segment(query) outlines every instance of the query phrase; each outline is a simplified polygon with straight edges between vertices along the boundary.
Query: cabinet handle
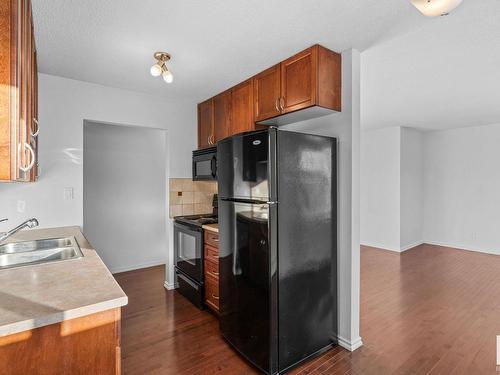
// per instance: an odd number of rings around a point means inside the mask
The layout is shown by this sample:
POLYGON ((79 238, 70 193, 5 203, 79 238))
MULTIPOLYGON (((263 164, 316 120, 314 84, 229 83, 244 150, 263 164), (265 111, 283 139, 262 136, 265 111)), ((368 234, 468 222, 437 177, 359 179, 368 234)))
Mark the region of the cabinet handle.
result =
POLYGON ((35 156, 34 151, 30 144, 26 143, 24 143, 24 147, 30 152, 31 158, 29 165, 26 167, 20 166, 19 169, 23 172, 28 172, 31 170, 35 163, 35 156))
POLYGON ((208 136, 207 140, 209 145, 211 145, 211 135, 208 135, 208 136))
POLYGON ((284 109, 284 106, 285 102, 284 97, 281 97, 279 98, 280 108, 283 113, 284 109))
POLYGON ((215 137, 216 136, 212 135, 212 145, 215 145, 215 137))
POLYGON ((279 112, 280 112, 279 104, 278 103, 280 99, 281 98, 277 98, 275 103, 275 107, 278 113, 279 112))
POLYGON ((215 295, 212 293, 212 298, 216 299, 214 300, 219 300, 219 297, 215 295))
POLYGON ((32 134, 30 134, 34 137, 37 137, 39 133, 39 123, 37 119, 35 118, 33 118, 33 123, 36 124, 36 132, 32 132, 32 134))

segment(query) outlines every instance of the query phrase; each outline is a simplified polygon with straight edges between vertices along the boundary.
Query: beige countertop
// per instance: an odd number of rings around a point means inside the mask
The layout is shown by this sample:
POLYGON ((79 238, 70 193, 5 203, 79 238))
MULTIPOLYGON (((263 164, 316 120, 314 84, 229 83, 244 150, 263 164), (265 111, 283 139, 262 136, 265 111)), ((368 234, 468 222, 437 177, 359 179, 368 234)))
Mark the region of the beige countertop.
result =
POLYGON ((202 228, 209 231, 217 233, 219 233, 218 224, 205 224, 207 225, 203 225, 202 228))
POLYGON ((128 304, 128 298, 120 287, 95 251, 82 234, 78 226, 33 230, 23 230, 5 242, 14 242, 26 240, 74 236, 82 249, 84 256, 76 259, 0 270, 0 337, 40 327, 122 306, 128 304))

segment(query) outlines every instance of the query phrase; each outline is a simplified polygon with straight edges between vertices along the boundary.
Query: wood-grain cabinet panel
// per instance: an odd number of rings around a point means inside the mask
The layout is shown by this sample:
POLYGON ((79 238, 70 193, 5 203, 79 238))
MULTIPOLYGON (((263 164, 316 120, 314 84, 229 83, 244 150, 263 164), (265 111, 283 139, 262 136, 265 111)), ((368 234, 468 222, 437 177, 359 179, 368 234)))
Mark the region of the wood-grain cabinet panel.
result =
POLYGON ((120 308, 116 308, 74 319, 7 336, 0 337, 0 375, 45 375, 68 374, 120 374, 121 369, 120 346, 120 322, 121 312, 120 308))
MULTIPOLYGON (((206 147, 228 136, 262 128, 265 125, 278 125, 295 121, 299 121, 327 114, 331 111, 341 112, 341 55, 318 45, 314 45, 271 67, 211 99, 214 113, 214 120, 212 124, 213 133, 212 142, 207 143, 200 140, 207 131, 199 129, 199 147, 206 147), (306 109, 313 109, 298 115, 295 112, 306 109)), ((203 126, 207 122, 199 119, 199 126, 203 126)), ((199 116, 204 114, 199 111, 199 116)))
POLYGON ((37 59, 31 5, 30 0, 5 0, 0 3, 0 47, 2 52, 0 58, 0 181, 15 181, 28 182, 35 181, 38 176, 38 110, 37 59))

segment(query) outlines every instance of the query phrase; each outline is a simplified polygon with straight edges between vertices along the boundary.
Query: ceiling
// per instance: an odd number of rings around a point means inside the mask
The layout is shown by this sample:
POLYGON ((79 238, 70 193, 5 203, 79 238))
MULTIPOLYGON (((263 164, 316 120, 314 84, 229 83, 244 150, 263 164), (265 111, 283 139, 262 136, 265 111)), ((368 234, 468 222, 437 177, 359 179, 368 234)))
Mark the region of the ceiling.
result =
POLYGON ((32 0, 38 52, 41 72, 95 83, 171 97, 186 96, 195 100, 202 100, 239 82, 293 54, 315 43, 320 43, 336 51, 341 51, 353 47, 363 50, 375 43, 406 32, 426 21, 408 1, 403 0, 293 0, 254 1, 250 0, 213 0, 209 1, 177 0, 32 0), (149 70, 154 61, 151 55, 158 50, 172 53, 172 61, 168 64, 174 75, 174 83, 168 86, 159 78, 150 77, 149 70))
POLYGON ((432 19, 423 16, 406 0, 276 0, 268 1, 234 0, 141 0, 32 0, 40 71, 49 74, 162 96, 170 100, 187 99, 197 103, 243 80, 312 44, 319 43, 338 52, 354 47, 362 52, 362 124, 366 129, 397 125, 429 129, 437 129, 500 122, 500 110, 498 90, 500 86, 500 0, 467 0, 449 16, 432 19), (169 85, 149 74, 153 52, 163 50, 172 54, 172 60, 168 65, 174 75, 174 82, 169 85))
POLYGON ((377 128, 391 126, 405 126, 428 130, 435 130, 500 123, 500 0, 464 0, 461 6, 448 16, 429 20, 426 25, 402 36, 380 44, 365 51, 362 55, 362 123, 364 128, 377 128))

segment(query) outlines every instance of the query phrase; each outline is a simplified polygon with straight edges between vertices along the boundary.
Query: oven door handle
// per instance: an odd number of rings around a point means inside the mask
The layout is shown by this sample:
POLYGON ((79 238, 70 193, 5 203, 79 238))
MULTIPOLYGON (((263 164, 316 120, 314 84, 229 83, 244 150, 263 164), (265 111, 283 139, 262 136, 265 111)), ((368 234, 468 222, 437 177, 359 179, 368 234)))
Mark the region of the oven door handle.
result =
POLYGON ((192 281, 187 277, 183 275, 179 272, 177 272, 177 277, 181 278, 184 281, 189 284, 189 285, 197 290, 199 289, 198 285, 192 281))

